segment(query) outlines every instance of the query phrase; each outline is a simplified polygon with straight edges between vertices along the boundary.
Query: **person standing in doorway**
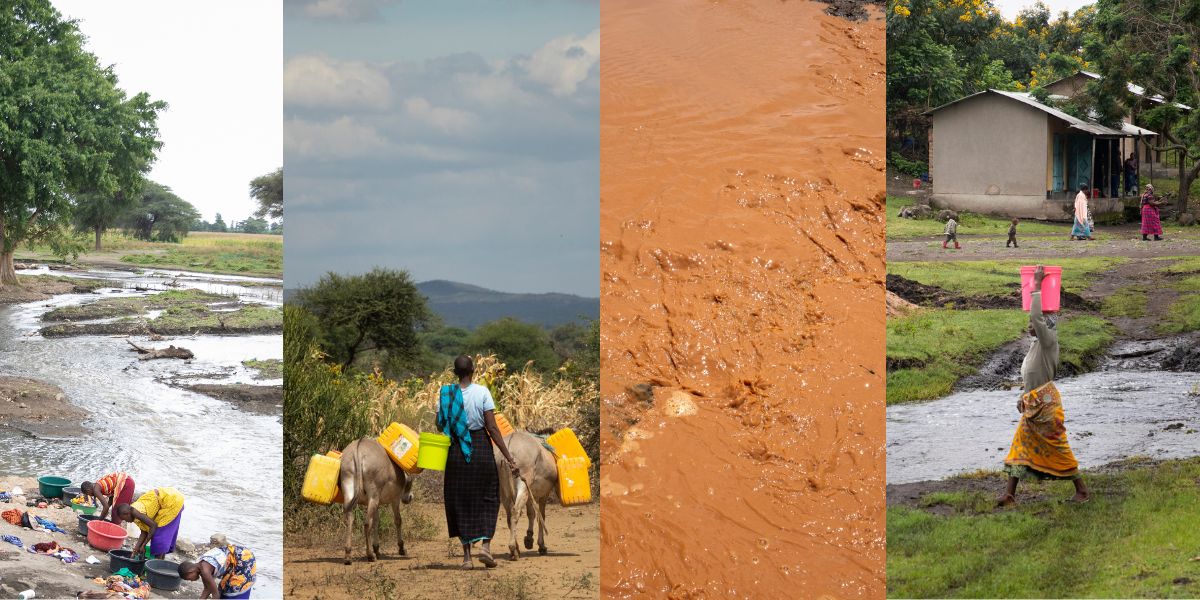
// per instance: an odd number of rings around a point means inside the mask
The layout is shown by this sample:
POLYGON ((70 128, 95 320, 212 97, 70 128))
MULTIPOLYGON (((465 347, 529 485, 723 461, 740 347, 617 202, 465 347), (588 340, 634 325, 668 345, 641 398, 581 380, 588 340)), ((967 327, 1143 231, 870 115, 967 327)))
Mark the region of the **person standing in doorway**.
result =
POLYGON ((1136 152, 1131 152, 1128 158, 1124 161, 1125 181, 1125 192, 1129 193, 1136 190, 1138 186, 1138 173, 1139 163, 1136 152))

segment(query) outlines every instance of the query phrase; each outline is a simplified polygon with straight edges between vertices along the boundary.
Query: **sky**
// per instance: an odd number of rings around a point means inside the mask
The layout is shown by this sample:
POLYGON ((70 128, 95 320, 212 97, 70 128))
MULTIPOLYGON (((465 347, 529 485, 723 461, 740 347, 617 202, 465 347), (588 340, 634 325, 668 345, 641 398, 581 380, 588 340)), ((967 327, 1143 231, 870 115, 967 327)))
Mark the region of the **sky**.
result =
MULTIPOLYGON (((993 0, 994 4, 1004 18, 1010 21, 1014 19, 1021 9, 1035 5, 1038 0, 993 0)), ((1053 19, 1065 10, 1071 13, 1089 4, 1094 4, 1096 0, 1041 0, 1050 10, 1053 19)))
POLYGON ((164 145, 149 176, 195 206, 205 220, 212 221, 219 212, 227 223, 249 217, 256 207, 248 191, 250 179, 277 169, 282 163, 282 60, 282 8, 279 0, 217 0, 164 2, 160 0, 51 0, 63 15, 80 21, 79 28, 88 38, 87 49, 97 56, 101 65, 114 65, 121 87, 130 95, 145 91, 154 99, 166 101, 170 107, 159 115, 160 138, 164 145))
POLYGON ((599 296, 599 3, 595 0, 444 0, 436 2, 373 0, 284 0, 284 116, 285 204, 288 210, 285 285, 295 287, 312 284, 325 272, 362 273, 376 266, 407 270, 416 281, 448 279, 508 292, 557 292, 599 296))

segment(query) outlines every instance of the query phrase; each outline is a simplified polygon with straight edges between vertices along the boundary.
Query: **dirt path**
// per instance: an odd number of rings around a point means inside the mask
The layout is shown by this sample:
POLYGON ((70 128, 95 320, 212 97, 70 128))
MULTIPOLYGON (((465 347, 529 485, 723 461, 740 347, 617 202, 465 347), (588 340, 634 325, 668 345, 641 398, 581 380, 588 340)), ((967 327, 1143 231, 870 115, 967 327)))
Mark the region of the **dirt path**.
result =
MULTIPOLYGON (((444 515, 440 503, 420 503, 403 508, 404 514, 416 510, 436 524, 436 537, 428 541, 405 540, 408 557, 397 557, 394 533, 381 536, 382 559, 372 564, 365 560, 360 530, 357 526, 353 565, 343 565, 344 529, 332 525, 320 535, 286 535, 285 594, 290 598, 460 598, 465 597, 520 600, 528 599, 597 598, 600 563, 599 503, 569 508, 549 504, 546 511, 548 555, 540 556, 536 549, 524 552, 519 561, 512 561, 502 555, 509 539, 502 509, 493 548, 500 564, 494 569, 477 568, 466 573, 460 570, 461 559, 458 544, 444 538, 444 515)), ((519 534, 523 535, 525 521, 522 520, 519 534)))
MULTIPOLYGON (((69 565, 51 557, 30 553, 7 542, 0 540, 0 597, 11 598, 31 588, 39 599, 72 598, 80 591, 102 591, 104 587, 93 582, 93 578, 109 576, 107 554, 91 548, 83 536, 78 534, 76 513, 66 508, 48 508, 44 509, 20 507, 11 502, 0 502, 0 513, 15 508, 32 511, 36 515, 51 520, 68 533, 37 532, 14 526, 0 519, 0 536, 15 536, 21 540, 26 548, 34 544, 53 541, 78 552, 80 560, 69 565), (89 556, 95 556, 101 563, 92 566, 86 562, 89 556)), ((37 484, 34 479, 0 476, 0 491, 11 491, 15 485, 36 496, 37 484)), ((187 584, 174 592, 152 591, 151 598, 193 598, 198 596, 200 590, 197 584, 187 584)))
POLYGON ((1167 235, 1163 241, 1147 242, 1140 240, 1139 225, 1122 225, 1097 229, 1101 239, 1090 241, 1068 241, 1069 229, 1065 225, 1061 236, 1019 236, 1020 248, 1005 248, 1006 237, 974 235, 959 230, 959 239, 962 250, 946 250, 941 247, 942 238, 887 239, 887 261, 892 262, 915 261, 952 261, 1085 257, 1103 256, 1141 258, 1200 255, 1200 231, 1193 229, 1182 235, 1167 235))

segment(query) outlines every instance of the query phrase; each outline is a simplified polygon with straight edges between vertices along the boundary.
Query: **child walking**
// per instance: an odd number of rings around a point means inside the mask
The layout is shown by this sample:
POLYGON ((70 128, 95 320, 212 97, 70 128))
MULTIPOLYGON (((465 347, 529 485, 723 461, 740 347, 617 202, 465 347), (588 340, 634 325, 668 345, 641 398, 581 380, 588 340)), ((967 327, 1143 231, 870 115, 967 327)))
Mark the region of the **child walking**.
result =
POLYGON ((1016 238, 1017 226, 1020 221, 1016 218, 1012 219, 1010 227, 1008 231, 1008 239, 1006 243, 1006 248, 1010 246, 1014 248, 1018 247, 1016 238))
POLYGON ((954 249, 961 249, 956 237, 957 223, 952 216, 947 218, 946 226, 944 231, 946 239, 943 243, 943 248, 946 249, 948 244, 952 241, 954 242, 954 249))

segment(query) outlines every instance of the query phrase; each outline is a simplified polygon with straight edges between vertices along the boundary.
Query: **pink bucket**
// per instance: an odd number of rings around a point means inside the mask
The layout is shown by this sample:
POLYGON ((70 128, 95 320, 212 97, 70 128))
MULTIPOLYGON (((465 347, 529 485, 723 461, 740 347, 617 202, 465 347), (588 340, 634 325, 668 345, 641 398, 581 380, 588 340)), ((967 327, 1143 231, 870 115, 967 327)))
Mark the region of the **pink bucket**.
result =
MULTIPOLYGON (((1060 297, 1062 268, 1057 266, 1044 266, 1045 275, 1042 284, 1041 291, 1042 311, 1047 312, 1054 312, 1060 310, 1060 297)), ((1031 295, 1034 290, 1033 278, 1036 266, 1024 266, 1020 268, 1022 295, 1022 309, 1029 312, 1031 306, 1031 295)))

